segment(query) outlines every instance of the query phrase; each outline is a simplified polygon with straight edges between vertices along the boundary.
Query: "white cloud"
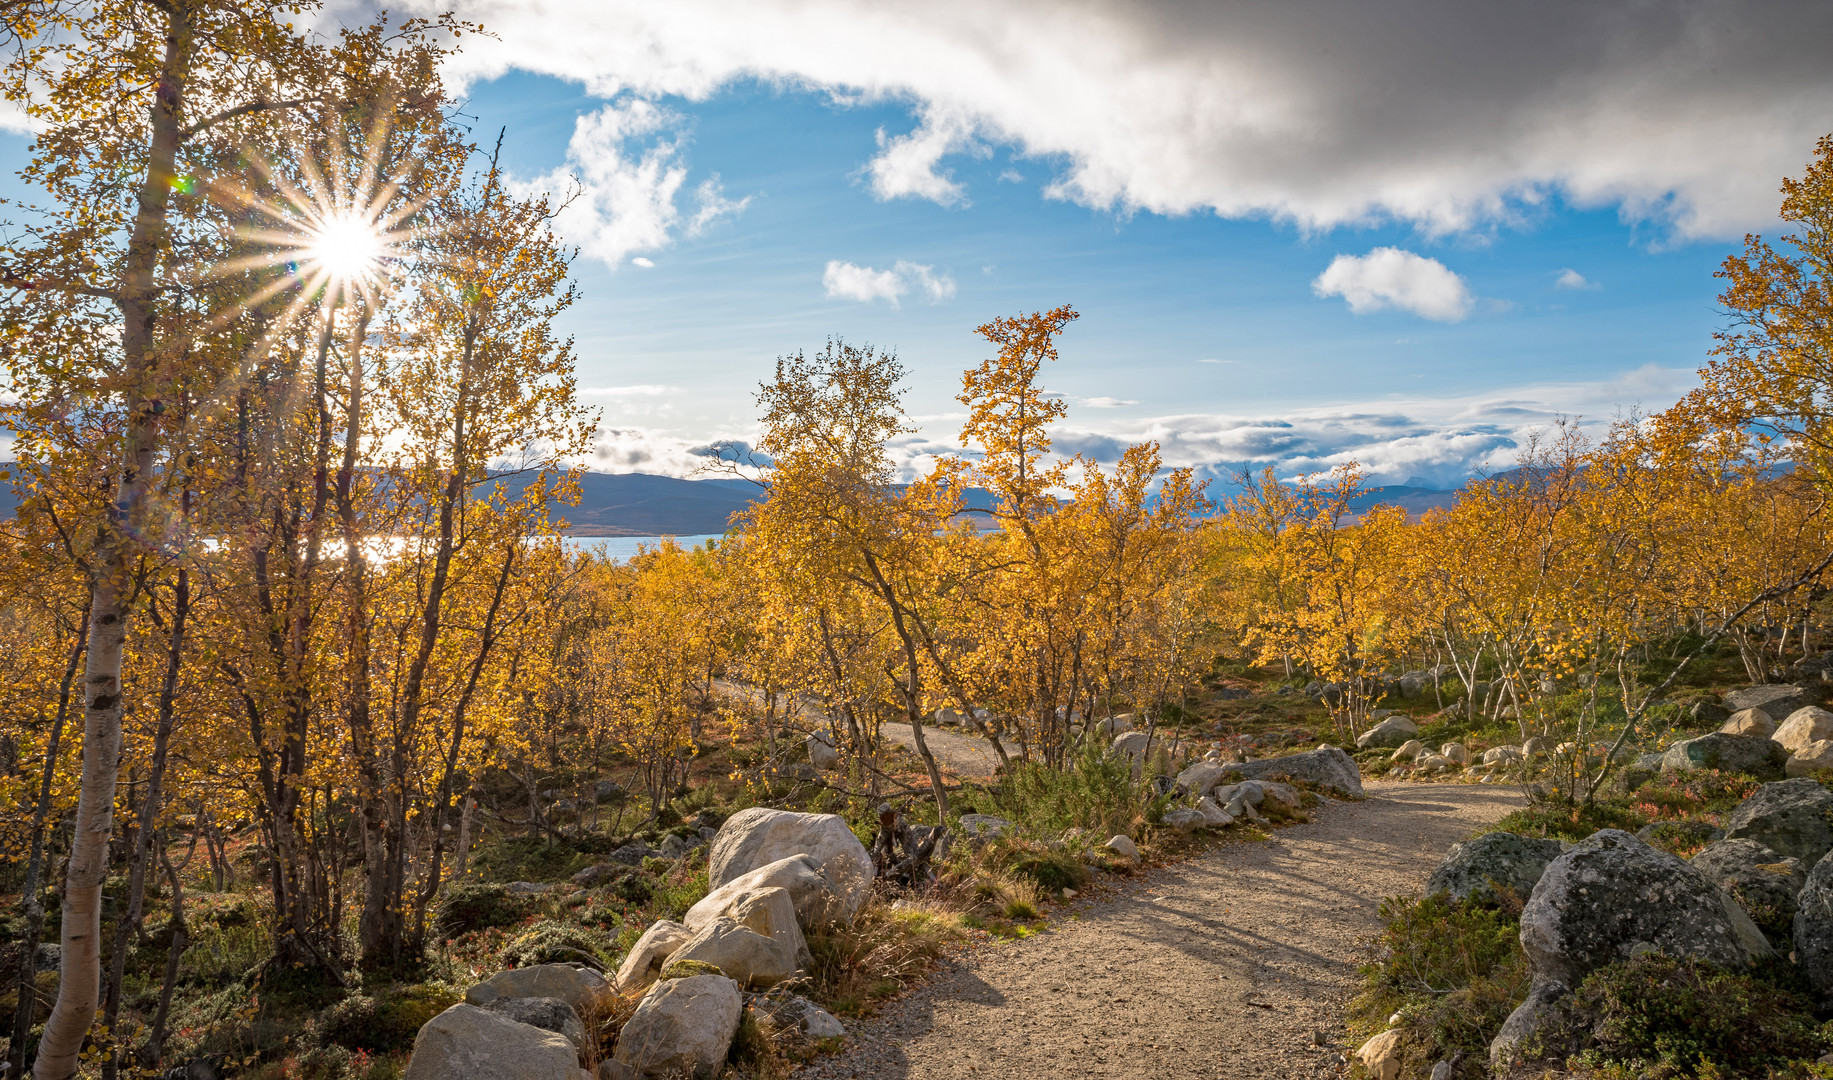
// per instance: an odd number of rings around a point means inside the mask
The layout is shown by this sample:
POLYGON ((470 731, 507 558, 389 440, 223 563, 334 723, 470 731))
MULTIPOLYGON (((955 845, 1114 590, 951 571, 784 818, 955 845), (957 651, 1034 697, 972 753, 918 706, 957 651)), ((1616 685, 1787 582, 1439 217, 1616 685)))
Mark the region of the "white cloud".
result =
POLYGON ((1077 404, 1083 407, 1099 409, 1109 409, 1138 406, 1141 402, 1137 400, 1122 399, 1109 396, 1095 396, 1075 399, 1077 404))
POLYGON ((677 233, 696 235, 716 221, 740 212, 750 199, 725 200, 716 176, 701 183, 695 190, 696 211, 684 224, 677 200, 689 172, 682 155, 684 117, 642 99, 625 98, 578 118, 567 149, 567 166, 541 177, 515 183, 519 191, 551 193, 557 205, 566 202, 556 217, 556 229, 586 255, 614 268, 628 259, 636 266, 654 265, 634 252, 659 251, 671 246, 677 233))
POLYGON ((905 197, 926 199, 945 207, 966 205, 965 187, 937 168, 944 155, 966 148, 971 137, 972 125, 959 116, 928 110, 916 130, 902 136, 888 137, 882 127, 875 135, 881 152, 865 167, 874 196, 882 200, 905 197))
POLYGON ((898 260, 891 269, 882 270, 833 259, 827 263, 823 275, 823 283, 827 297, 868 302, 883 299, 896 306, 902 297, 914 290, 922 293, 934 304, 953 296, 956 290, 955 282, 947 274, 936 274, 931 266, 898 260))
POLYGON ((633 265, 644 268, 652 268, 656 265, 653 260, 642 256, 635 256, 630 261, 633 265))
POLYGON ((1600 287, 1573 268, 1566 268, 1559 272, 1555 284, 1555 288, 1570 290, 1593 290, 1600 287))
MULTIPOLYGON (((1719 0, 1625 6, 1573 0, 1514 6, 1431 0, 1408 5, 1311 5, 1259 0, 1224 5, 1178 0, 1047 5, 1038 0, 952 0, 920 5, 857 0, 671 0, 458 0, 457 10, 502 35, 469 43, 452 70, 460 80, 520 68, 576 80, 599 97, 680 95, 695 101, 747 79, 827 92, 840 104, 908 103, 918 122, 913 133, 889 136, 867 168, 879 196, 961 200, 965 187, 947 171, 947 156, 995 144, 1057 170, 1050 194, 1100 208, 1282 219, 1312 230, 1379 219, 1405 221, 1435 232, 1478 228, 1531 213, 1555 199, 1655 223, 1679 237, 1728 236, 1773 225, 1778 178, 1797 173, 1826 125, 1833 84, 1824 44, 1833 38, 1833 6, 1814 0, 1755 5, 1719 0)), ((408 0, 419 14, 446 9, 450 0, 408 0)))
POLYGON ((653 397, 666 395, 679 391, 680 387, 661 384, 634 384, 625 386, 581 387, 575 392, 580 395, 622 397, 653 397))
POLYGON ((1380 247, 1363 256, 1338 255, 1313 282, 1313 290, 1319 297, 1342 296, 1356 315, 1394 307, 1437 321, 1456 322, 1470 314, 1474 301, 1463 279, 1439 262, 1395 247, 1380 247))

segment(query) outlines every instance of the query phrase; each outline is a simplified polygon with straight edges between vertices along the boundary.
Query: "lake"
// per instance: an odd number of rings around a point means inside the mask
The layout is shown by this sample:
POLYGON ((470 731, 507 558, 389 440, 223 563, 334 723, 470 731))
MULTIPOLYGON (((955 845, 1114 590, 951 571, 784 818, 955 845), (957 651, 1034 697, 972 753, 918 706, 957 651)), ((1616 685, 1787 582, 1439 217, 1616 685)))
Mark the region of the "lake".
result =
MULTIPOLYGON (((641 548, 655 549, 660 546, 663 537, 657 536, 565 537, 565 543, 574 549, 599 551, 615 562, 625 562, 635 556, 641 548)), ((691 548, 700 546, 708 540, 722 539, 724 534, 699 534, 678 536, 672 538, 681 548, 691 548)))

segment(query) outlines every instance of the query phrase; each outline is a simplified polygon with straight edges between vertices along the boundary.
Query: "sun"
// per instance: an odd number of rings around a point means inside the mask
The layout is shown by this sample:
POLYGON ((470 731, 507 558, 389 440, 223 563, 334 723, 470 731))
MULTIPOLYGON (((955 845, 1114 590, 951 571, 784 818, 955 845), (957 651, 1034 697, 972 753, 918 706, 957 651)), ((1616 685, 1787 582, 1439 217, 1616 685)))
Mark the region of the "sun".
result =
POLYGON ((387 254, 388 244, 380 229, 360 214, 345 212, 324 217, 309 230, 300 251, 307 262, 339 284, 364 281, 373 276, 380 262, 387 254))

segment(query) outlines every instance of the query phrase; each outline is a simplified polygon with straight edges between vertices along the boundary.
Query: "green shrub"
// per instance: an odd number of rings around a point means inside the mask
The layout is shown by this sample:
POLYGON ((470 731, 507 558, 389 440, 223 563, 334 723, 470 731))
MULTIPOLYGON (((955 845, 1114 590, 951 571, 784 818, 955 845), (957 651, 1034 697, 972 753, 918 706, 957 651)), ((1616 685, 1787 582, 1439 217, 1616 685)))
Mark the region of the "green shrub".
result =
POLYGON ((1011 870, 1034 881, 1047 892, 1056 893, 1066 888, 1080 888, 1087 877, 1087 870, 1081 859, 1070 852, 1062 850, 1034 849, 1022 850, 1010 863, 1011 870))
POLYGON ((447 940, 478 930, 513 925, 529 915, 530 905, 526 899, 510 894, 501 884, 465 882, 446 887, 435 916, 433 927, 437 935, 447 940))
POLYGON ((1652 954, 1595 971, 1580 984, 1562 1013, 1569 1027, 1563 1035, 1585 1047, 1578 1060, 1608 1074, 1643 1077, 1653 1080, 1699 1076, 1767 1078, 1793 1064, 1811 1062, 1833 1046, 1828 1031, 1814 1019, 1811 999, 1764 977, 1767 972, 1735 973, 1694 960, 1652 954))
POLYGON ((424 1024, 460 1000, 461 995, 448 985, 423 983, 388 987, 372 995, 355 995, 345 998, 319 1014, 316 1024, 318 1039, 324 1045, 383 1054, 410 1049, 417 1033, 424 1024))
POLYGON ((637 872, 625 875, 613 883, 609 891, 612 896, 633 905, 640 905, 649 903, 655 895, 655 880, 647 874, 637 872))
POLYGON ((582 927, 553 922, 545 922, 509 941, 498 955, 501 962, 510 967, 525 967, 548 963, 587 962, 603 968, 611 963, 614 940, 608 935, 582 927))
POLYGON ((1648 818, 1618 800, 1600 799, 1588 804, 1562 799, 1547 799, 1523 809, 1511 812, 1496 823, 1492 831, 1505 831, 1522 835, 1580 841, 1600 829, 1611 828, 1634 832, 1649 822, 1648 818))
POLYGON ((1757 789, 1758 781, 1741 775, 1709 769, 1659 774, 1637 789, 1631 798, 1634 810, 1651 820, 1676 819, 1691 819, 1732 810, 1757 789))
POLYGON ((1486 1077, 1487 1047, 1510 1012, 1525 996, 1531 979, 1518 940, 1519 900, 1504 894, 1500 907, 1490 908, 1473 899, 1456 903, 1436 894, 1423 899, 1390 898, 1379 909, 1386 924, 1376 944, 1380 959, 1363 967, 1364 989, 1349 1009, 1353 1026, 1364 1037, 1387 1028, 1390 1015, 1401 1014, 1403 1075, 1426 1075, 1439 1060, 1457 1058, 1455 1077, 1486 1077))
POLYGON ((520 836, 504 838, 478 844, 470 864, 480 880, 504 882, 523 880, 539 882, 561 880, 590 864, 592 855, 607 844, 606 838, 584 837, 576 839, 565 837, 520 836))
POLYGON ((1146 811, 1155 794, 1149 785, 1134 779, 1130 760, 1110 753, 1100 742, 1090 739, 1074 753, 1066 769, 1054 769, 1039 763, 1014 762, 999 785, 987 792, 996 813, 1036 833, 1055 835, 1073 826, 1108 835, 1129 830, 1135 816, 1146 811))

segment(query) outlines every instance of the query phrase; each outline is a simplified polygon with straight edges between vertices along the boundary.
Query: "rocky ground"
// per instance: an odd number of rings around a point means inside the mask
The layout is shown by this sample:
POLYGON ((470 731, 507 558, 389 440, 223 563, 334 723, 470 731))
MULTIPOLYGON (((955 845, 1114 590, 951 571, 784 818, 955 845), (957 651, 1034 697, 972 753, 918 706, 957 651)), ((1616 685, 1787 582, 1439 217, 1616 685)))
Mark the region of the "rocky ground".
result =
POLYGON ((1328 802, 1313 811, 1313 822, 1277 831, 1270 842, 1232 844, 1205 857, 1149 873, 1058 910, 1046 934, 985 947, 949 964, 872 1020, 851 1024, 846 1050, 799 1073, 810 1078, 989 1080, 998 1077, 1281 1078, 1346 1075, 1341 1018, 1366 941, 1378 928, 1377 907, 1383 896, 1418 890, 1450 844, 1523 804, 1517 791, 1499 786, 1370 784, 1365 802, 1328 802))

